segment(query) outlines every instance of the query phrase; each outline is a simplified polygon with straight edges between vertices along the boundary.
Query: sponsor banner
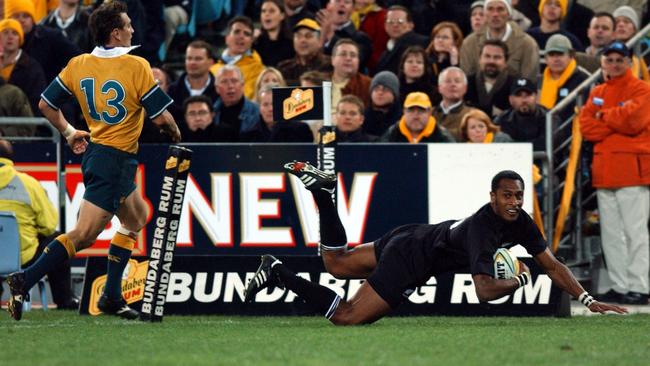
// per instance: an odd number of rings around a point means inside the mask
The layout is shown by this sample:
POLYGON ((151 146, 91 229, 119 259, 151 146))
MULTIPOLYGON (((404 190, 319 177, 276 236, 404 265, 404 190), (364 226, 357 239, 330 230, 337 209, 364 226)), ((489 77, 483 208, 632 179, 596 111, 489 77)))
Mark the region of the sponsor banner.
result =
MULTIPOLYGON (((188 315, 211 314, 244 315, 314 315, 310 307, 292 291, 278 288, 260 292, 253 303, 243 303, 245 285, 253 276, 259 264, 259 256, 186 256, 174 258, 165 305, 165 314, 188 315)), ((419 287, 392 315, 446 315, 481 316, 502 315, 525 316, 549 316, 562 315, 562 293, 560 289, 554 286, 547 274, 540 274, 539 268, 532 259, 522 259, 532 271, 532 282, 512 294, 488 303, 480 303, 476 294, 471 275, 463 272, 441 274, 431 278, 425 286, 419 287)), ((335 291, 344 299, 350 299, 362 284, 362 280, 338 280, 324 270, 321 258, 314 256, 289 256, 279 258, 300 276, 328 287, 335 291)), ((99 295, 97 291, 105 281, 106 258, 88 258, 81 310, 83 314, 92 313, 99 295)), ((125 297, 134 308, 139 309, 144 287, 144 272, 139 268, 146 268, 147 261, 130 260, 123 279, 123 289, 125 297)))
POLYGON ((292 121, 319 120, 323 120, 323 96, 322 87, 285 87, 281 88, 272 88, 273 104, 273 114, 274 120, 279 122, 292 121))
MULTIPOLYGON (((179 224, 175 256, 194 255, 257 255, 267 253, 278 255, 315 255, 319 240, 318 214, 313 198, 298 179, 282 171, 283 163, 294 160, 317 162, 318 144, 187 144, 194 152, 179 224)), ((351 245, 373 241, 396 226, 411 223, 440 222, 439 218, 461 218, 469 215, 489 200, 491 173, 497 169, 512 167, 528 180, 532 165, 530 144, 513 144, 505 148, 497 144, 337 144, 335 161, 339 179, 336 194, 338 211, 351 245)), ((153 213, 159 203, 168 145, 143 145, 139 151, 138 188, 149 206, 148 223, 136 245, 138 255, 148 256, 156 225, 153 213)), ((54 203, 58 204, 54 144, 15 144, 17 167, 37 177, 54 203)), ((69 231, 74 226, 84 192, 79 166, 81 158, 66 149, 65 161, 69 168, 67 175, 66 226, 69 231)), ((92 248, 80 251, 80 255, 105 255, 110 240, 119 226, 119 221, 115 217, 92 248)), ((527 184, 529 194, 533 185, 527 184)))

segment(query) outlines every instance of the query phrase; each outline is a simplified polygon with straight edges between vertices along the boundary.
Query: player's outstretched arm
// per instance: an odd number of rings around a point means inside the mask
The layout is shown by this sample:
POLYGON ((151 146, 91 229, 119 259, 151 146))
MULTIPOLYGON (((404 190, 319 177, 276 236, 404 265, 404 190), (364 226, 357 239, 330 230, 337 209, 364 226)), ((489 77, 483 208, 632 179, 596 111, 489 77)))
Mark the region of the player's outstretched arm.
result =
POLYGON ((496 279, 486 274, 476 274, 472 276, 477 296, 481 302, 485 302, 497 299, 506 295, 510 294, 520 287, 519 281, 514 278, 504 279, 496 279))
POLYGON ((171 137, 173 142, 181 142, 181 136, 180 131, 173 117, 170 112, 166 110, 151 120, 157 125, 162 131, 171 137))
POLYGON ((87 131, 77 130, 68 122, 60 110, 52 108, 48 103, 41 99, 39 102, 39 108, 42 113, 57 130, 62 133, 71 148, 76 155, 85 152, 88 143, 87 138, 91 137, 87 131))
POLYGON ((603 313, 610 311, 621 314, 628 313, 626 308, 615 305, 599 302, 589 295, 575 278, 567 266, 558 261, 548 248, 544 251, 535 256, 536 262, 541 266, 551 279, 553 283, 579 300, 593 312, 598 312, 603 313))

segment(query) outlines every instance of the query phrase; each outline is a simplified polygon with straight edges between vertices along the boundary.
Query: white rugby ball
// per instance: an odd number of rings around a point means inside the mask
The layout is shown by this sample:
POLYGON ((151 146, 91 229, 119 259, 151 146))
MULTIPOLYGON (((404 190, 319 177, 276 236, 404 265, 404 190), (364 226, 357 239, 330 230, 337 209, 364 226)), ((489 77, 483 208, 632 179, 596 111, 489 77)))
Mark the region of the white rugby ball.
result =
POLYGON ((493 257, 494 261, 494 275, 496 279, 507 279, 515 277, 519 271, 519 262, 516 257, 509 250, 505 248, 499 248, 495 253, 493 257))

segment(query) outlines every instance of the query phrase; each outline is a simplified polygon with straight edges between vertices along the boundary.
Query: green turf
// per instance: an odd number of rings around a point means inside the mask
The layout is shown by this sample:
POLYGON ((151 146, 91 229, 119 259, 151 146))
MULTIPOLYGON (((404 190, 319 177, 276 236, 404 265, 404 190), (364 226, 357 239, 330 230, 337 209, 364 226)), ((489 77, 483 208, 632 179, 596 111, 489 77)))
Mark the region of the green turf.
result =
POLYGON ((110 317, 80 316, 72 312, 58 311, 41 312, 36 310, 25 314, 23 320, 15 323, 6 313, 0 314, 0 333, 3 337, 0 352, 0 365, 88 365, 92 366, 107 365, 134 366, 163 365, 396 365, 404 366, 421 365, 644 365, 650 364, 650 315, 576 317, 568 319, 546 318, 480 318, 434 317, 386 318, 370 326, 352 327, 334 327, 321 317, 231 317, 219 316, 191 317, 169 316, 160 324, 125 321, 110 317))

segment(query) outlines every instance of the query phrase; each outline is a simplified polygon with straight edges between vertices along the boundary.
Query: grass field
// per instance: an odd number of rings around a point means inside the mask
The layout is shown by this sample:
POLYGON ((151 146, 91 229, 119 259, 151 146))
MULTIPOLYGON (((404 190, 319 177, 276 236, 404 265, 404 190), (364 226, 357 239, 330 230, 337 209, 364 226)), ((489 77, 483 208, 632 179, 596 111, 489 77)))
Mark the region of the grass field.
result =
POLYGON ((308 317, 281 317, 169 316, 160 325, 126 321, 110 317, 92 317, 64 311, 33 311, 25 314, 23 321, 15 322, 3 311, 0 318, 0 333, 3 337, 0 353, 0 365, 118 365, 122 366, 169 365, 484 365, 650 365, 650 315, 573 317, 569 319, 551 318, 482 318, 436 317, 385 318, 370 326, 354 327, 333 327, 324 318, 308 317))

